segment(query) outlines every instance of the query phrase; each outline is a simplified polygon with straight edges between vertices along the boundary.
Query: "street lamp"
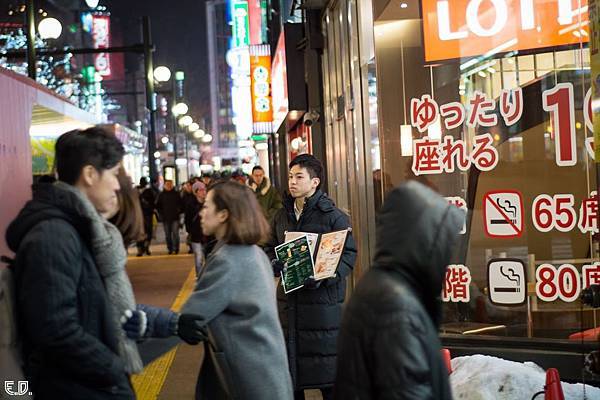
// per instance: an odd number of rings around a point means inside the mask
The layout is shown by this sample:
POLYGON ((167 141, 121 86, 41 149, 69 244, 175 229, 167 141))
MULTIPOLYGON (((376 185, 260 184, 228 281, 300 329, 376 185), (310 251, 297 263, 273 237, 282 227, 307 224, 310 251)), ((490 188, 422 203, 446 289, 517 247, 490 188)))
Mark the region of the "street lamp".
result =
POLYGON ((201 129, 199 129, 195 131, 193 135, 194 135, 195 138, 199 139, 205 136, 205 131, 201 129))
POLYGON ((45 18, 41 20, 38 26, 38 31, 42 39, 55 39, 59 38, 62 32, 62 27, 61 22, 54 18, 45 18))
POLYGON ((193 120, 191 116, 186 115, 182 117, 181 117, 178 122, 181 127, 186 127, 192 124, 193 122, 193 120))
POLYGON ((201 138, 203 139, 201 139, 203 143, 210 143, 212 140, 212 135, 210 134, 206 134, 201 138))
POLYGON ((188 130, 191 132, 195 132, 195 131, 199 130, 200 127, 199 124, 198 124, 194 122, 188 126, 188 130))
POLYGON ((160 66, 155 68, 153 73, 154 77, 154 79, 158 82, 166 82, 170 80, 171 76, 171 72, 169 68, 165 66, 160 66))
POLYGON ((172 112, 175 116, 186 115, 189 109, 187 105, 188 104, 182 103, 184 102, 179 102, 172 107, 172 112))

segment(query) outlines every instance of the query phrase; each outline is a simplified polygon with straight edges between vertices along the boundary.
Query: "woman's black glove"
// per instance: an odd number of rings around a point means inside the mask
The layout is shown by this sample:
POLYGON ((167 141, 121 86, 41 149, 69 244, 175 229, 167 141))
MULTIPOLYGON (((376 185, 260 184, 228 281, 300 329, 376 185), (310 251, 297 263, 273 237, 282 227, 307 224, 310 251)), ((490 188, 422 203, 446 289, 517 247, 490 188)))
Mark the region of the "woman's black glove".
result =
POLYGON ((285 263, 277 259, 273 259, 272 261, 271 259, 272 270, 273 268, 273 273, 275 277, 279 277, 284 269, 285 267, 285 263))
POLYGON ((193 314, 181 314, 179 317, 177 327, 177 334, 182 340, 191 345, 195 345, 207 339, 208 335, 206 326, 201 323, 202 318, 200 316, 193 314))

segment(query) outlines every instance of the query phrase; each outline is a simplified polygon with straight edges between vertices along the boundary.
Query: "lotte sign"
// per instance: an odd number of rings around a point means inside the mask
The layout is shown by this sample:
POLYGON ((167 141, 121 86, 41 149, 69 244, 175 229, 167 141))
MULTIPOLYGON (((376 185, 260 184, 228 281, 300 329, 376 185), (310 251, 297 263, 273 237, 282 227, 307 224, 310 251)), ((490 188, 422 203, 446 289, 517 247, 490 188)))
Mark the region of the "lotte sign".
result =
POLYGON ((573 44, 588 40, 589 28, 587 0, 422 0, 422 12, 423 18, 426 61, 451 59, 519 50, 542 48, 573 44))

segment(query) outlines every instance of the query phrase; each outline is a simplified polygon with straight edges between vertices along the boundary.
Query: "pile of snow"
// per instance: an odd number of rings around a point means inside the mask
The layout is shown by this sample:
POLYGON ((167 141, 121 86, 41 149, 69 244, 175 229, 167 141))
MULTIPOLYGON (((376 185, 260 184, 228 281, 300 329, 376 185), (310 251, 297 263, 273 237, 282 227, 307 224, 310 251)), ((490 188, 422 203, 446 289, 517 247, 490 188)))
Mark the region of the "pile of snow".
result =
MULTIPOLYGON (((453 394, 455 400, 531 400, 534 394, 544 389, 546 375, 542 368, 531 362, 519 363, 495 357, 480 355, 457 357, 452 360, 453 373, 449 376, 453 394)), ((570 384, 563 382, 562 386, 565 400, 600 400, 600 389, 586 385, 584 398, 584 384, 570 384)), ((543 400, 545 396, 539 395, 535 400, 543 400)))

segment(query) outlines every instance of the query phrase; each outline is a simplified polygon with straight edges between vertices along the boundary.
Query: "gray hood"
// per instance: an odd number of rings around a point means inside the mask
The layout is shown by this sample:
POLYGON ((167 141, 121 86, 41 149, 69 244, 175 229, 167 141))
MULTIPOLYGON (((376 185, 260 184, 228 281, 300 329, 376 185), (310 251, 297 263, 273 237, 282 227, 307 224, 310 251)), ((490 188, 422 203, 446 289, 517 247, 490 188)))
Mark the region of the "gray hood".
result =
POLYGON ((442 197, 427 187, 415 181, 411 181, 394 189, 388 194, 377 218, 376 252, 374 259, 374 267, 392 270, 398 273, 421 301, 437 326, 441 319, 441 307, 440 296, 447 266, 450 262, 465 216, 464 212, 451 205, 442 197))

